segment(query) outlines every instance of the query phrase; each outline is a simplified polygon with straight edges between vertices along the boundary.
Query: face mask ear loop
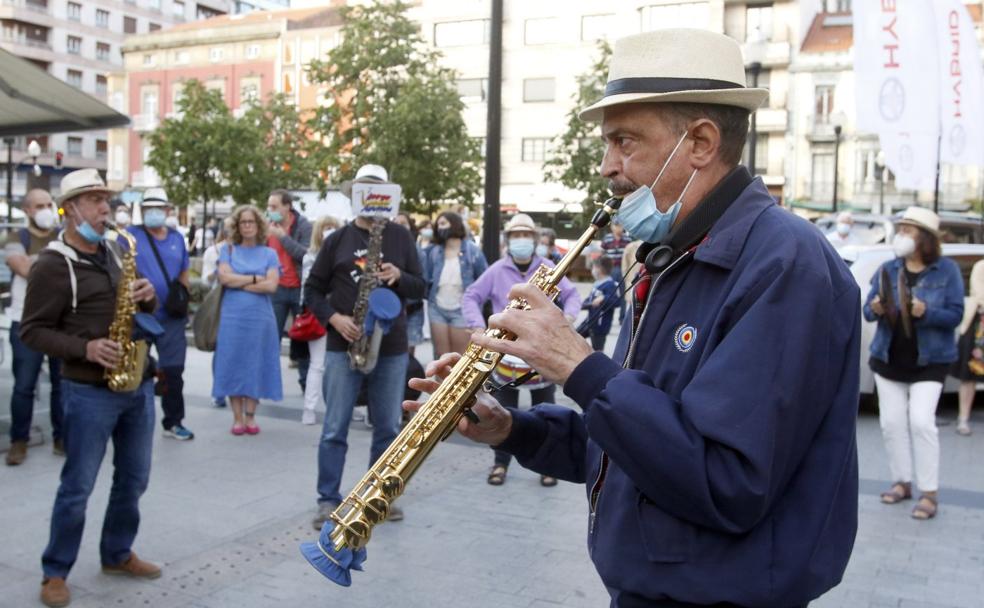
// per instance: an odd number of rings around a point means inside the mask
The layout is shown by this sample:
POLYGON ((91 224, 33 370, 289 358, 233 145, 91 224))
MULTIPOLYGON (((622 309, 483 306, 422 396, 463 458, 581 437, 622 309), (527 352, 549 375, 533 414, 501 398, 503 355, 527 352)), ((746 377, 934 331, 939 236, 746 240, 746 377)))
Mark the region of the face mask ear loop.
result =
POLYGON ((695 169, 677 200, 677 202, 682 202, 685 195, 692 183, 699 170, 700 169, 695 169))
POLYGON ((663 174, 679 148, 687 137, 688 133, 686 131, 680 139, 665 162, 658 174, 651 185, 649 190, 652 190, 663 174))

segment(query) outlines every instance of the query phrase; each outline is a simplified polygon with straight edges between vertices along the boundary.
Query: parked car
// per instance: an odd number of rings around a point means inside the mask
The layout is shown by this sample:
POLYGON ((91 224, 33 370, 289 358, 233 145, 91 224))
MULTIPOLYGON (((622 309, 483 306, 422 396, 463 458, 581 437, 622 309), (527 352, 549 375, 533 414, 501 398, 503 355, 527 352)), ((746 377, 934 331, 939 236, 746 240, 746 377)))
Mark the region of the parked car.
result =
MULTIPOLYGON (((941 211, 939 215, 941 220, 940 226, 942 243, 984 243, 984 215, 950 211, 941 211)), ((882 243, 891 243, 894 233, 894 222, 901 218, 901 212, 892 216, 872 214, 853 214, 854 224, 849 245, 872 245, 882 243)), ((832 214, 817 219, 815 224, 826 236, 835 230, 836 216, 832 214)))
MULTIPOLYGON (((890 245, 875 245, 873 246, 844 246, 838 252, 849 266, 852 274, 860 288, 862 299, 866 297, 870 289, 872 278, 883 263, 895 256, 890 245)), ((942 247, 944 256, 954 260, 960 268, 964 283, 965 295, 969 293, 969 280, 971 269, 976 262, 984 258, 984 244, 945 243, 942 247)), ((869 348, 876 329, 876 322, 868 322, 862 319, 860 390, 862 396, 873 396, 875 391, 873 375, 868 363, 870 356, 869 348)), ((944 386, 944 392, 956 392, 960 382, 949 376, 944 386)))

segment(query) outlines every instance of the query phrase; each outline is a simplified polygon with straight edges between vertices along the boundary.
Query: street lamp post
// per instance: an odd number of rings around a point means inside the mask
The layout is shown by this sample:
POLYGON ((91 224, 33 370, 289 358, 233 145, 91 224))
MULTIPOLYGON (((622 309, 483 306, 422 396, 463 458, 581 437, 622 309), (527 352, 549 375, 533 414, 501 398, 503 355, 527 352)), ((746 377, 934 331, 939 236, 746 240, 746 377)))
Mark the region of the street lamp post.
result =
POLYGON ((883 151, 879 151, 875 160, 875 174, 879 184, 879 197, 878 214, 886 214, 884 201, 885 164, 885 155, 883 151))
POLYGON ((839 124, 834 124, 834 131, 835 135, 834 150, 833 185, 833 196, 832 209, 833 213, 837 213, 838 209, 838 189, 839 149, 842 130, 842 126, 839 124))

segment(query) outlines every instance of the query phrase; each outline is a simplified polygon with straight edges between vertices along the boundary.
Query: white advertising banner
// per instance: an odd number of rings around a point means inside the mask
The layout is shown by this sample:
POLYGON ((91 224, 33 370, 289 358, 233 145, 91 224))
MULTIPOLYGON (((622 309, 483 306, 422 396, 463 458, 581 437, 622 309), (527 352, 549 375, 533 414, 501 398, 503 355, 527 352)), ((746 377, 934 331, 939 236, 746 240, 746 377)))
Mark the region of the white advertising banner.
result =
POLYGON ((879 133, 887 164, 895 176, 897 186, 906 189, 932 189, 935 183, 938 139, 940 131, 939 56, 937 45, 933 4, 932 0, 857 0, 852 4, 854 19, 854 51, 858 131, 879 133))
POLYGON ((936 32, 939 49, 938 54, 940 80, 941 162, 965 165, 984 165, 984 77, 984 68, 973 22, 964 4, 959 0, 934 0, 936 32))

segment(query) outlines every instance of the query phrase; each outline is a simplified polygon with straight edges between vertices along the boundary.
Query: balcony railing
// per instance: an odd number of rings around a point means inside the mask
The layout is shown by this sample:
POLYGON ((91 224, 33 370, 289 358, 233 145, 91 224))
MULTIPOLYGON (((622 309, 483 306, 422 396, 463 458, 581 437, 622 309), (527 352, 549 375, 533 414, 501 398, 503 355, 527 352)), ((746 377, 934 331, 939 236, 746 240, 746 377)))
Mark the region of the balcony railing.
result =
POLYGON ((9 43, 22 45, 33 48, 48 50, 52 50, 52 47, 50 43, 44 40, 30 38, 24 35, 10 34, 5 32, 0 35, 0 40, 9 43))
POLYGON ((138 132, 147 132, 155 130, 159 125, 159 117, 155 114, 148 114, 138 114, 133 117, 133 123, 134 129, 138 132))
POLYGON ((24 8, 28 10, 42 14, 49 14, 49 8, 47 3, 33 2, 29 0, 2 0, 2 5, 20 8, 24 8))

